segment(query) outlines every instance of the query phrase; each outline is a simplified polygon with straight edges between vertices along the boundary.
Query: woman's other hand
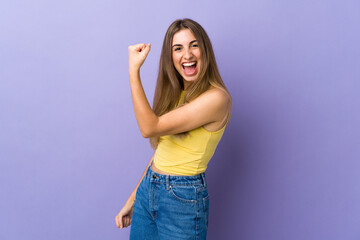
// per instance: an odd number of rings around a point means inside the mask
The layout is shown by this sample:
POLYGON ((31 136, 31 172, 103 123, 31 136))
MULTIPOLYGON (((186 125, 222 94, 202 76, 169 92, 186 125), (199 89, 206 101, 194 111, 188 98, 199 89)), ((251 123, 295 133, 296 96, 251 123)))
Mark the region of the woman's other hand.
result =
POLYGON ((146 46, 144 43, 140 43, 142 44, 131 45, 128 47, 129 53, 129 70, 134 71, 138 71, 144 62, 150 50, 151 46, 151 45, 149 42, 146 46))
POLYGON ((115 221, 118 228, 124 228, 128 227, 131 223, 132 216, 133 212, 134 201, 130 201, 128 200, 124 206, 120 211, 115 218, 115 221))

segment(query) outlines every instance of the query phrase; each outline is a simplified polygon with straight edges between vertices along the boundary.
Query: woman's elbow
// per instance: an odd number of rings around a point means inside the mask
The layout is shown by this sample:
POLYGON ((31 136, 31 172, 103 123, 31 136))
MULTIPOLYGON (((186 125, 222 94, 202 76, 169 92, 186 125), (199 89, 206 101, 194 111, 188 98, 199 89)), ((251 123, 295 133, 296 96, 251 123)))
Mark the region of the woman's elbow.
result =
POLYGON ((143 131, 141 131, 142 137, 145 138, 150 138, 150 135, 147 133, 143 131))
MULTIPOLYGON (((157 121, 155 124, 154 122, 151 124, 142 125, 140 128, 141 133, 144 138, 150 138, 158 136, 158 131, 156 130, 160 129, 158 127, 157 121)), ((158 122, 158 119, 157 120, 158 122)))
POLYGON ((152 131, 150 130, 152 129, 149 129, 145 130, 141 130, 142 137, 145 138, 150 138, 155 137, 155 133, 152 131))

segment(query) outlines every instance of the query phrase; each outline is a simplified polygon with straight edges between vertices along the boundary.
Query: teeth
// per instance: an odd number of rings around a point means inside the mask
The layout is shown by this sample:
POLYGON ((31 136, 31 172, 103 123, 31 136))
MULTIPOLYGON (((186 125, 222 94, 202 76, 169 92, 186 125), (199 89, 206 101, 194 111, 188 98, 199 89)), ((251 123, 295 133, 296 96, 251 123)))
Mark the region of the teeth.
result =
POLYGON ((190 66, 195 65, 195 62, 190 62, 192 63, 183 63, 183 66, 187 66, 186 67, 190 66))

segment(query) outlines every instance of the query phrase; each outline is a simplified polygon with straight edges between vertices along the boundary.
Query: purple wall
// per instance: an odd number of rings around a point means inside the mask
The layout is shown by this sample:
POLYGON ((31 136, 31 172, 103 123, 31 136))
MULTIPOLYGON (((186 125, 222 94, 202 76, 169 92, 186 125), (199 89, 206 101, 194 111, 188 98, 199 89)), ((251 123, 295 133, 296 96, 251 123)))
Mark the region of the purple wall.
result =
POLYGON ((199 22, 207 31, 212 41, 221 73, 233 97, 233 117, 207 170, 210 199, 210 213, 208 239, 275 240, 360 240, 360 190, 359 186, 360 150, 360 66, 360 1, 309 1, 252 0, 236 1, 155 1, 68 1, 25 1, 0 1, 0 236, 1 240, 38 239, 62 240, 67 239, 127 239, 131 227, 121 230, 115 227, 114 218, 138 182, 152 154, 148 141, 142 138, 137 126, 132 106, 127 70, 127 46, 138 42, 152 42, 152 50, 142 70, 142 79, 148 98, 152 100, 163 36, 170 23, 177 18, 190 17, 199 22))

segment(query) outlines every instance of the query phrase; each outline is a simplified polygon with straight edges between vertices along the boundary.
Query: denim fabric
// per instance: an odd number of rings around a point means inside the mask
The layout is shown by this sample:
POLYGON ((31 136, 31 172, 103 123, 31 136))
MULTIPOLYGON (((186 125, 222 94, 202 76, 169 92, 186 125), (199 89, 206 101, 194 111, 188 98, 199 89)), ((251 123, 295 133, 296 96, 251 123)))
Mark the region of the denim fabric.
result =
POLYGON ((209 196, 208 194, 205 173, 193 176, 177 176, 165 175, 154 172, 151 168, 151 163, 137 190, 133 211, 130 233, 130 240, 198 240, 206 239, 209 214, 209 196))

